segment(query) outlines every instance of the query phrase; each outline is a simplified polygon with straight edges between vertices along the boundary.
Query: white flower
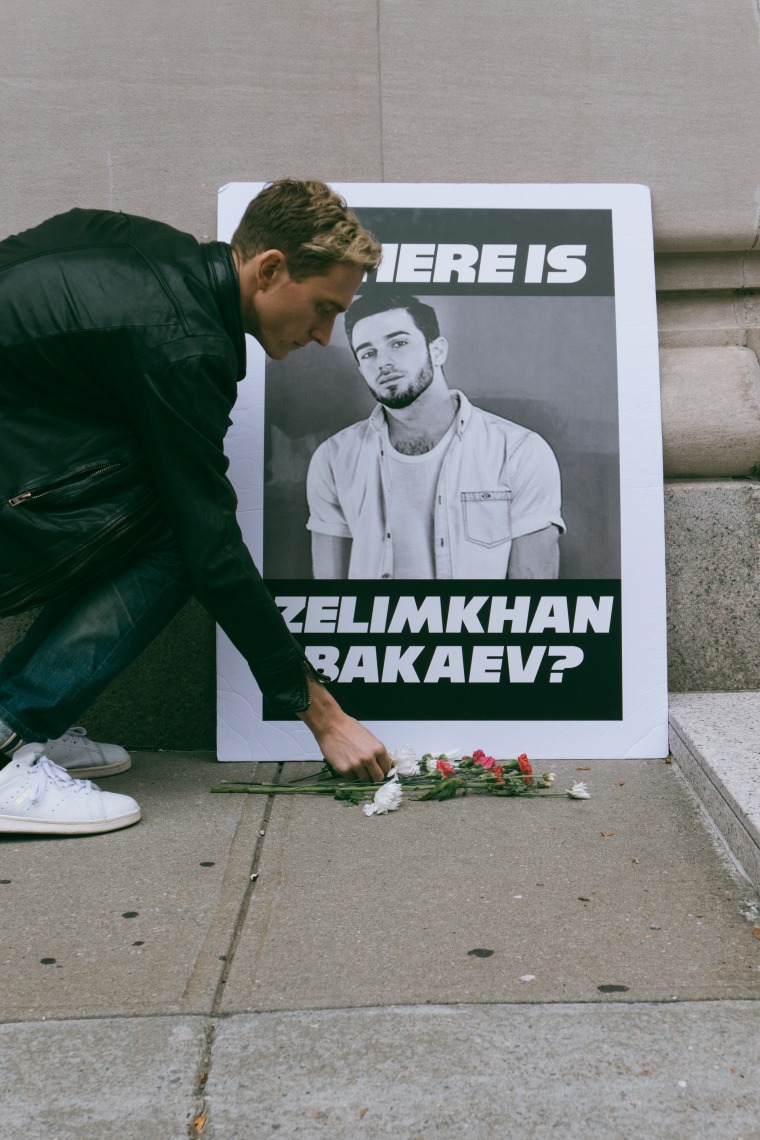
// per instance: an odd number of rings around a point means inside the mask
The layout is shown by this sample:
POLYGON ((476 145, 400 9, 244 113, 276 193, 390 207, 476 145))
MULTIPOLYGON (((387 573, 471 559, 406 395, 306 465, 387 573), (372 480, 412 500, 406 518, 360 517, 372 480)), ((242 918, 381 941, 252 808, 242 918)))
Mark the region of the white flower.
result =
POLYGON ((555 781, 556 777, 555 773, 550 772, 542 774, 539 780, 539 786, 544 787, 550 787, 555 781))
POLYGON ((403 792, 398 780, 394 778, 380 786, 375 794, 373 804, 363 804, 363 811, 365 815, 370 816, 374 814, 384 814, 398 809, 401 803, 403 792))
POLYGON ((411 746, 407 745, 403 745, 390 752, 391 759, 394 760, 395 770, 399 775, 406 776, 414 776, 420 774, 420 766, 415 752, 411 746))
POLYGON ((439 758, 444 758, 454 766, 458 766, 458 762, 462 755, 462 749, 451 749, 449 751, 438 753, 439 758))
POLYGON ((566 794, 571 798, 580 799, 586 799, 590 798, 590 794, 584 781, 575 783, 571 789, 566 790, 566 794))

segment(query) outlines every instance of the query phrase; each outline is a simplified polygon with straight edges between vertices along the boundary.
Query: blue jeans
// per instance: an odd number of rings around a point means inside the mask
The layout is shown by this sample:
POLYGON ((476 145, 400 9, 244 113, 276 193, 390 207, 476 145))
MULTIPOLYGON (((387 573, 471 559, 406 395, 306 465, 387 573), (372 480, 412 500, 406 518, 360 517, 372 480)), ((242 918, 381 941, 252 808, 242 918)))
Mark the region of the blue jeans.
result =
POLYGON ((74 723, 105 688, 155 638, 191 595, 189 580, 173 535, 168 530, 101 578, 72 589, 43 608, 22 640, 0 662, 0 719, 25 742, 44 741, 58 737, 74 723))

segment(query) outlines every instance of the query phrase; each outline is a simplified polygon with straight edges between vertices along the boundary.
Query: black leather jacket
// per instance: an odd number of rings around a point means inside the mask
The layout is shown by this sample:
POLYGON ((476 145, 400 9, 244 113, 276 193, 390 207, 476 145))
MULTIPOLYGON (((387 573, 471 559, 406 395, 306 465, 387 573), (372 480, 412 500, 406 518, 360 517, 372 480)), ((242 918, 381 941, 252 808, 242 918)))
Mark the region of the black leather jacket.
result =
POLYGON ((227 478, 223 443, 238 382, 245 373, 245 345, 237 277, 229 246, 222 243, 199 244, 192 236, 144 218, 103 211, 73 210, 0 242, 0 615, 20 611, 60 595, 75 581, 100 572, 168 520, 190 572, 194 592, 246 658, 274 716, 300 711, 309 705, 304 658, 256 570, 236 522, 236 496, 227 478))

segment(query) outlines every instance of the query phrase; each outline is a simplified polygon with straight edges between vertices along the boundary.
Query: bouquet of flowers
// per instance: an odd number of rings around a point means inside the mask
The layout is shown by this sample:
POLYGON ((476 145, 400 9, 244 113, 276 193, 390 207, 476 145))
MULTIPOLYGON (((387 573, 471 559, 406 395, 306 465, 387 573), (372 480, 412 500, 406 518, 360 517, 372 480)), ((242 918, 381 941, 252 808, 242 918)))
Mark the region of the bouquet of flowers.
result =
POLYGON ((560 795, 574 799, 589 799, 590 795, 584 782, 578 782, 563 793, 547 792, 555 782, 555 773, 534 774, 526 753, 513 760, 498 760, 478 748, 466 756, 457 750, 441 753, 425 753, 419 760, 412 747, 404 746, 390 752, 394 765, 383 783, 349 783, 337 776, 326 762, 316 776, 302 777, 284 785, 241 781, 224 781, 210 790, 217 793, 228 792, 275 795, 331 795, 337 800, 361 806, 366 815, 385 814, 400 808, 405 792, 410 793, 410 798, 418 801, 445 800, 469 794, 496 796, 513 796, 560 795))

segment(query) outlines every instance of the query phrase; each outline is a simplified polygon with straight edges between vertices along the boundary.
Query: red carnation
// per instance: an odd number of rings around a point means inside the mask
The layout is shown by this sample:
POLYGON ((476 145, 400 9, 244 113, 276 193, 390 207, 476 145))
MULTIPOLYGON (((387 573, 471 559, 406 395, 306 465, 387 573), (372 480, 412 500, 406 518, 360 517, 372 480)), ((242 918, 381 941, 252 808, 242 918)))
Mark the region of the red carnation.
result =
POLYGON ((524 782, 526 786, 531 787, 533 770, 526 754, 521 754, 517 759, 519 770, 524 777, 524 782))
POLYGON ((439 759, 436 764, 436 768, 441 772, 444 777, 448 777, 454 775, 455 771, 453 767, 447 760, 439 759))

